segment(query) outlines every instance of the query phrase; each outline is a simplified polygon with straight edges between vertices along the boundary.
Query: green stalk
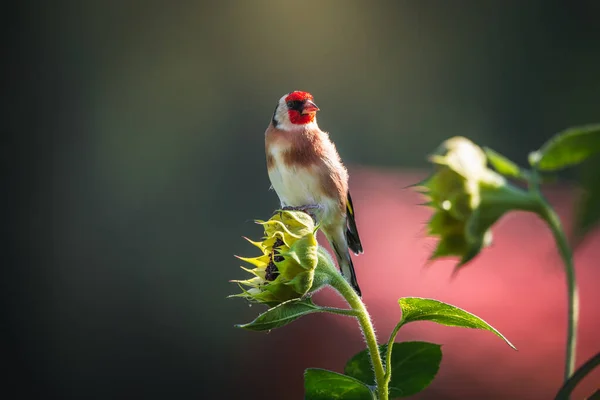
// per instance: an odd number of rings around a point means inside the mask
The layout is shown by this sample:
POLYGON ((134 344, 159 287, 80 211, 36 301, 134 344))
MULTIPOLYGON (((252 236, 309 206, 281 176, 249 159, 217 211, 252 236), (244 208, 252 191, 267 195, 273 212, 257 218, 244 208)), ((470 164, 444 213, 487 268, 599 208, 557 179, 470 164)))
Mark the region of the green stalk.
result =
POLYGON ((320 311, 322 312, 326 312, 339 315, 354 317, 358 317, 358 312, 352 309, 344 309, 332 307, 320 307, 320 311))
MULTIPOLYGON (((590 359, 581 366, 564 384, 559 391, 555 399, 556 400, 568 400, 571 393, 580 381, 587 375, 595 368, 600 364, 600 353, 598 353, 590 359)), ((592 399, 593 396, 588 399, 592 399)))
POLYGON ((388 395, 387 386, 385 383, 385 374, 379 349, 378 344, 373 325, 368 312, 363 302, 350 285, 336 269, 330 275, 330 285, 342 295, 349 305, 356 313, 356 317, 360 325, 371 359, 371 363, 375 374, 378 396, 378 400, 388 400, 388 395))
POLYGON ((385 393, 389 393, 389 383, 391 379, 391 361, 393 345, 396 337, 399 330, 404 324, 404 319, 402 318, 395 327, 391 334, 387 345, 386 354, 386 364, 385 362, 386 367, 384 381, 384 385, 383 389, 385 393))
POLYGON ((531 172, 529 183, 529 189, 531 193, 537 196, 540 206, 537 211, 538 215, 546 222, 552 232, 561 257, 563 261, 565 268, 567 288, 568 314, 567 340, 564 376, 564 381, 567 382, 574 372, 576 361, 576 348, 578 324, 579 306, 579 298, 574 266, 572 250, 569 245, 559 217, 551 206, 543 196, 540 190, 539 185, 540 179, 537 170, 534 168, 531 172))
POLYGON ((567 340, 564 379, 566 381, 572 376, 575 368, 577 332, 579 308, 579 301, 572 252, 565 235, 559 217, 550 205, 542 198, 543 207, 540 213, 541 217, 545 220, 552 232, 565 267, 568 301, 568 317, 567 340))

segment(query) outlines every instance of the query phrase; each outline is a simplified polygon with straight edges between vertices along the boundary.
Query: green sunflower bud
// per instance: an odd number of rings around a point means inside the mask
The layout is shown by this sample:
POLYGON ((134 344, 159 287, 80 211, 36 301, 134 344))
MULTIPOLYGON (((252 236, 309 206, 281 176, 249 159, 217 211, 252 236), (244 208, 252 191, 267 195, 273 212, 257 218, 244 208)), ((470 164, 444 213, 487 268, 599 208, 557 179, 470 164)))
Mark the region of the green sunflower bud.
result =
POLYGON ((315 283, 315 270, 317 266, 323 259, 320 253, 316 237, 317 228, 309 215, 300 211, 278 211, 267 221, 255 221, 264 228, 264 236, 262 242, 257 242, 247 239, 251 243, 262 251, 262 255, 254 258, 237 257, 253 265, 253 269, 241 268, 255 276, 251 279, 231 281, 239 284, 243 292, 231 297, 242 297, 254 302, 264 303, 273 306, 285 301, 304 296, 320 287, 327 282, 322 279, 317 278, 315 283))
POLYGON ((531 193, 510 185, 503 176, 487 167, 487 157, 482 149, 464 137, 454 137, 444 142, 428 159, 434 164, 435 171, 431 176, 417 186, 423 187, 423 192, 428 198, 428 203, 435 211, 427 226, 429 235, 439 237, 439 242, 429 260, 450 256, 461 257, 457 269, 472 260, 482 249, 491 244, 492 234, 490 229, 495 222, 507 212, 513 210, 536 211, 539 207, 539 199, 531 193))

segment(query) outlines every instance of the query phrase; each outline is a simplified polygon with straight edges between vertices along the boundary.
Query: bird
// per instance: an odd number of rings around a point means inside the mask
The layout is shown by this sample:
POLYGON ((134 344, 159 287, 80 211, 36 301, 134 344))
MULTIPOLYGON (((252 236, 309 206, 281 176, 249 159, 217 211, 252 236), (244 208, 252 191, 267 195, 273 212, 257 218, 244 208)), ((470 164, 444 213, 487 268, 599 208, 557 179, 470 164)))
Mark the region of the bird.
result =
POLYGON ((299 210, 307 212, 317 218, 321 230, 333 249, 339 267, 343 276, 360 297, 361 293, 350 253, 351 249, 355 255, 363 254, 363 249, 356 223, 355 212, 348 185, 349 175, 328 133, 321 130, 317 124, 316 113, 320 110, 310 93, 303 91, 294 91, 282 96, 277 103, 270 122, 265 132, 265 147, 267 168, 271 186, 279 198, 283 210, 299 210))

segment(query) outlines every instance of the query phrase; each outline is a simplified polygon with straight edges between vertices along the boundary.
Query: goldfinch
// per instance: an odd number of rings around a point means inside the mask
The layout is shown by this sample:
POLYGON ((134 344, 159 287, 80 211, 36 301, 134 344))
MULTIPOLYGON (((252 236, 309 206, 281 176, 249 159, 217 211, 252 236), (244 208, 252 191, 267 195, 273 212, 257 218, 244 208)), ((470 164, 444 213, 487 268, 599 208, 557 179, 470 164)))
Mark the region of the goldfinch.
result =
POLYGON ((265 133, 265 145, 268 174, 272 187, 278 195, 282 208, 308 211, 316 217, 324 234, 332 247, 342 274, 360 296, 361 294, 349 250, 353 251, 356 255, 361 254, 363 250, 356 224, 354 209, 348 188, 348 173, 337 151, 328 134, 320 129, 316 120, 316 114, 319 110, 311 94, 303 91, 295 91, 280 97, 269 125, 265 133))

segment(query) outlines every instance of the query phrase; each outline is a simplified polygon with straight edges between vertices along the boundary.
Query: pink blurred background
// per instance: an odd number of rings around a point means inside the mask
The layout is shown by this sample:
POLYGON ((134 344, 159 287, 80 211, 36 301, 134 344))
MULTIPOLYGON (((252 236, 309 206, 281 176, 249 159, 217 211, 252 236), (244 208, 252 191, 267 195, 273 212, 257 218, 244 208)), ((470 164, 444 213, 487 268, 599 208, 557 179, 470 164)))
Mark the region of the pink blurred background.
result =
MULTIPOLYGON (((365 251, 355 262, 364 300, 373 318, 380 342, 385 342, 400 316, 397 298, 411 296, 433 298, 458 306, 481 317, 501 332, 518 348, 516 352, 490 332, 441 326, 425 321, 402 327, 397 341, 422 340, 442 344, 443 359, 437 379, 414 399, 552 399, 562 383, 565 353, 566 329, 566 285, 561 262, 548 229, 536 216, 520 212, 507 215, 493 227, 494 242, 452 280, 451 275, 456 260, 442 260, 425 267, 426 261, 435 244, 434 240, 424 236, 424 226, 432 211, 418 205, 423 198, 412 190, 403 188, 424 178, 425 174, 365 168, 351 169, 351 182, 359 229, 365 251)), ((242 364, 247 366, 245 384, 266 399, 301 398, 304 368, 325 368, 342 373, 346 361, 364 347, 357 324, 353 320, 331 315, 311 315, 267 334, 248 333, 242 364), (290 395, 271 394, 272 385, 290 395)), ((581 300, 577 361, 579 366, 600 350, 600 293, 597 288, 600 277, 597 261, 600 256, 600 236, 592 233, 576 251, 576 268, 581 300)), ((572 197, 568 189, 555 187, 547 190, 547 195, 568 228, 571 217, 572 197)), ((591 395, 600 382, 600 369, 580 383, 573 398, 578 399, 591 395)), ((315 296, 316 303, 342 306, 343 302, 331 290, 324 290, 315 296)), ((261 310, 252 306, 247 313, 249 320, 261 310)))

